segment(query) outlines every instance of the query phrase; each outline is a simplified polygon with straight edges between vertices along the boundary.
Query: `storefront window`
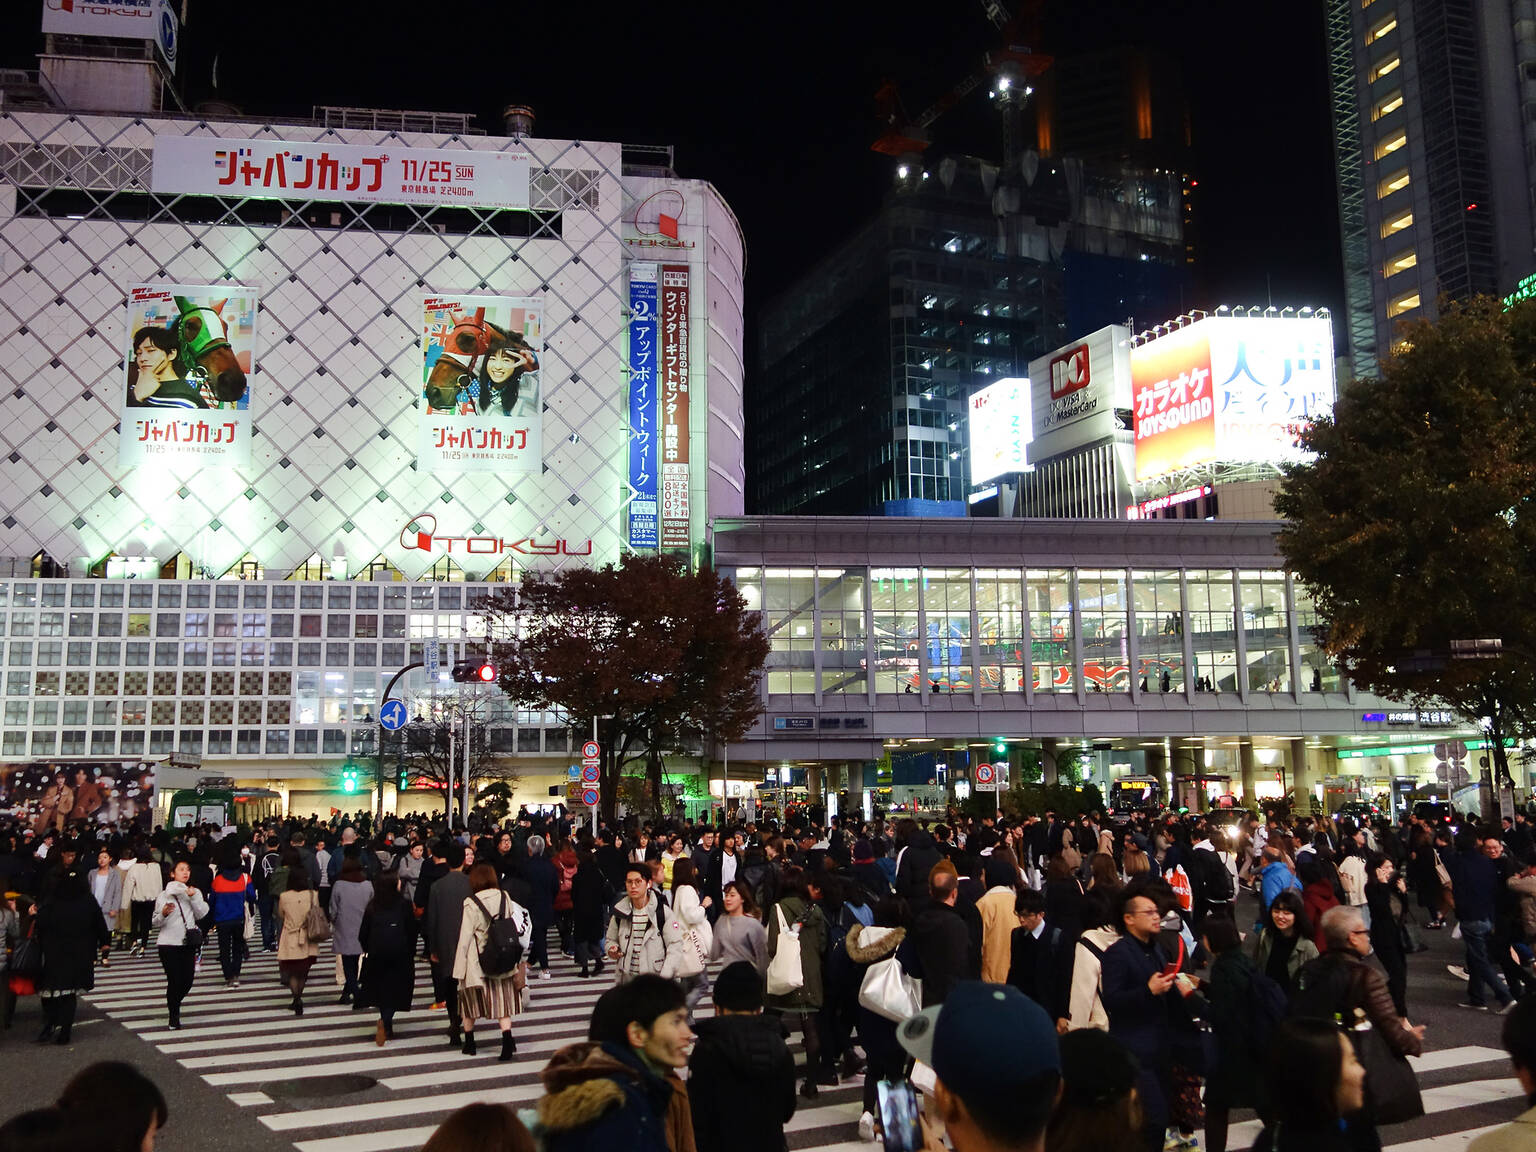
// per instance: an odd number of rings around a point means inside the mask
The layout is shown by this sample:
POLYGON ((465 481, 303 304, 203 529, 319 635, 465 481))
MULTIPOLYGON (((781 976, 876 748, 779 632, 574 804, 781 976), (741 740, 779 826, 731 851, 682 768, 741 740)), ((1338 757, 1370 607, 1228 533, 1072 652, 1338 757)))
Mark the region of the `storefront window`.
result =
POLYGON ((980 664, 979 673, 982 689, 990 691, 1022 692, 1025 666, 1023 647, 1023 599, 1021 570, 977 569, 976 576, 977 641, 980 664))
POLYGON ((927 638, 928 690, 937 693, 970 692, 975 682, 975 671, 970 656, 971 616, 970 569, 924 569, 922 584, 922 595, 926 618, 927 638))
POLYGON ((865 617, 866 574, 864 569, 820 569, 818 573, 818 595, 821 625, 822 693, 846 695, 863 695, 867 693, 868 680, 865 617))
POLYGON ((1188 596, 1188 617, 1195 664, 1195 691, 1235 691, 1237 686, 1234 605, 1231 570, 1190 570, 1186 577, 1188 596))
POLYGON ((1139 662, 1139 687, 1142 692, 1175 692, 1184 690, 1183 634, 1184 622, 1177 570, 1135 570, 1132 577, 1134 605, 1139 662))
POLYGON ((1127 642, 1128 614, 1125 573, 1120 570, 1081 569, 1078 574, 1079 611, 1083 629, 1083 655, 1082 678, 1088 692, 1128 692, 1130 687, 1129 655, 1127 642))
POLYGON ((872 606, 876 668, 876 690, 880 693, 916 692, 920 682, 919 660, 918 569, 902 569, 872 569, 870 576, 870 594, 872 606))
POLYGON ((1072 640, 1076 627, 1070 593, 1070 572, 1065 569, 1029 570, 1026 576, 1026 600, 1029 615, 1033 688, 1038 692, 1074 692, 1077 687, 1072 665, 1072 640))
POLYGON ((1241 616, 1245 633, 1248 689, 1253 692, 1289 692, 1292 686, 1289 643, 1289 617, 1286 605, 1284 573, 1279 571, 1245 571, 1240 572, 1241 616))
POLYGON ((815 651, 814 620, 815 574, 813 569, 764 569, 763 591, 766 609, 764 623, 771 647, 767 660, 769 694, 815 693, 815 651))
POLYGON ((1303 691, 1322 692, 1344 692, 1343 678, 1317 639, 1317 631, 1322 623, 1309 589, 1296 582, 1293 590, 1297 619, 1301 683, 1303 691))

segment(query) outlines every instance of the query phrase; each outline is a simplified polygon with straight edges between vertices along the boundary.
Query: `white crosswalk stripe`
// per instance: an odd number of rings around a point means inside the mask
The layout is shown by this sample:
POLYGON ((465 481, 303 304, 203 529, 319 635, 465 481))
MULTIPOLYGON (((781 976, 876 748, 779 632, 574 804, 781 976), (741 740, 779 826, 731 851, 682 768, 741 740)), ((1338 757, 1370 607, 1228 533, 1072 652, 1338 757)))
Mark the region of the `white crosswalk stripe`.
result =
MULTIPOLYGON (((164 977, 152 951, 140 959, 115 958, 111 967, 100 972, 88 1002, 229 1099, 301 1152, 386 1152, 419 1148, 448 1113, 476 1100, 528 1106, 544 1092, 537 1076, 556 1049, 585 1038, 592 1006, 612 982, 608 976, 583 981, 551 936, 551 980, 531 980, 531 1008, 513 1021, 518 1050, 512 1062, 498 1063, 499 1036, 482 1022, 476 1033, 481 1055, 469 1058, 447 1044, 445 1012, 428 1010, 432 990, 429 968, 418 961, 414 1010, 395 1018, 396 1038, 381 1049, 373 1041, 376 1014, 338 1004, 330 954, 324 952, 311 973, 302 1019, 289 1011, 289 993, 278 985, 275 955, 257 952, 244 965, 239 989, 225 989, 213 947, 206 948, 196 984, 182 1007, 180 1030, 169 1029, 164 998, 164 977), (324 1077, 367 1076, 373 1086, 345 1095, 302 1095, 308 1082, 327 1090, 324 1077)), ((794 1152, 870 1148, 856 1138, 863 1078, 846 1079, 836 1088, 823 1087, 818 1101, 800 1100, 801 1108, 787 1130, 794 1152)))
MULTIPOLYGON (((551 937, 552 980, 533 980, 531 1009, 515 1020, 516 1059, 498 1063, 499 1042, 493 1028, 476 1030, 482 1054, 468 1058, 446 1044, 446 1014, 428 1010, 432 980, 424 962, 417 965, 415 1010, 395 1018, 396 1039, 381 1049, 373 1043, 375 1016, 337 1003, 330 956, 324 954, 312 973, 302 1019, 288 1011, 288 992, 278 986, 274 954, 258 953, 245 963, 240 989, 224 989, 212 948, 205 952, 202 974, 182 1009, 183 1028, 167 1028, 163 976, 153 956, 119 960, 100 974, 89 1002, 228 1098, 300 1152, 390 1152, 419 1148, 448 1113, 476 1100, 526 1106, 543 1094, 538 1074, 556 1049, 584 1038, 593 1003, 611 984, 607 977, 583 981, 551 937), (346 1095, 305 1095, 305 1085, 336 1076, 366 1076, 372 1086, 346 1095)), ((1500 1048, 1465 1046, 1432 1051, 1413 1061, 1424 1085, 1425 1119, 1382 1131, 1385 1152, 1457 1152, 1490 1127, 1485 1106, 1496 1103, 1517 1110, 1521 1091, 1500 1048)), ((874 1147, 857 1141, 862 1078, 846 1079, 813 1102, 804 1100, 786 1130, 792 1152, 857 1152, 874 1147)), ((1250 1118, 1231 1126, 1229 1149, 1248 1150, 1260 1129, 1250 1118)))

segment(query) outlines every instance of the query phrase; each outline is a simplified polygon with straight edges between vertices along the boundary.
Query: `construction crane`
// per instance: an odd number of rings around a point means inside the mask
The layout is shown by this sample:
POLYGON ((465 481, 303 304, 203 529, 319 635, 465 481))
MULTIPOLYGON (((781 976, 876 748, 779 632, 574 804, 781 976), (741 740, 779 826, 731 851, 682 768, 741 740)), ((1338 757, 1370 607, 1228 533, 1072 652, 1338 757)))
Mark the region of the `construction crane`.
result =
POLYGON ((980 0, 985 16, 999 29, 1002 45, 985 53, 979 66, 914 118, 907 117, 895 84, 886 80, 875 95, 878 113, 886 128, 871 147, 877 152, 898 157, 921 154, 931 144, 928 128, 969 94, 990 81, 994 98, 998 101, 1003 115, 1003 157, 1005 170, 1012 170, 1012 161, 1018 160, 1020 139, 1019 112, 1033 89, 1031 85, 1049 69, 1053 57, 1037 50, 1044 0, 1021 0, 1017 13, 1012 15, 1000 0, 980 0))

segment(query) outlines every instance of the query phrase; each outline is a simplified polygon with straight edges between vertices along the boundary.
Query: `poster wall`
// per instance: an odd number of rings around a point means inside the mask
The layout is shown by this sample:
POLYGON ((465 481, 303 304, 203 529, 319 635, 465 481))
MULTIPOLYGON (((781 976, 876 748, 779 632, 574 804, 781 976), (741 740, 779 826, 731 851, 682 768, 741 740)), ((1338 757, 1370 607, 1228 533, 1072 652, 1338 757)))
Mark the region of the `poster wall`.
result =
POLYGON ((538 473, 542 465, 542 405, 540 360, 543 355, 543 303, 537 298, 468 296, 430 296, 424 302, 422 326, 422 395, 418 410, 418 465, 423 471, 443 473, 491 472, 506 473, 538 473))
POLYGON ((628 542, 631 547, 658 547, 658 396, 657 265, 639 261, 630 266, 629 325, 628 483, 630 488, 628 542))
POLYGON ((254 339, 258 302, 254 287, 148 284, 130 286, 128 305, 125 390, 120 418, 120 464, 130 468, 148 463, 205 467, 237 467, 250 463, 250 378, 255 370, 254 339))
POLYGON ((661 301, 661 346, 662 368, 661 403, 662 453, 661 490, 661 548, 687 548, 689 544, 689 439, 690 417, 689 392, 690 352, 689 274, 687 266, 667 265, 662 268, 661 301))
POLYGON ((69 764, 27 763, 0 765, 0 814, 16 818, 39 834, 51 829, 61 830, 82 820, 114 825, 125 819, 148 831, 153 813, 155 774, 152 765, 112 762, 78 762, 69 764))

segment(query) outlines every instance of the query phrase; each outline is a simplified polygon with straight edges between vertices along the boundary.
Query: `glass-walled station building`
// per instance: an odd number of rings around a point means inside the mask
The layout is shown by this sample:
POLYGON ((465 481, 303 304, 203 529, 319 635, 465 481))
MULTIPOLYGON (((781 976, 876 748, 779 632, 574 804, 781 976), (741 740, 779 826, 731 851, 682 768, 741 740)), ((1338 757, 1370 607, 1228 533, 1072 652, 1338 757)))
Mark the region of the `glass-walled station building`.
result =
POLYGON ((1188 521, 920 520, 767 517, 716 521, 716 563, 735 577, 751 607, 760 611, 771 642, 761 721, 729 755, 733 778, 763 768, 763 778, 816 791, 860 791, 873 786, 871 764, 918 763, 914 797, 967 780, 974 765, 1038 752, 1047 777, 1070 760, 1073 776, 1107 786, 1118 776, 1162 777, 1169 794, 1193 809, 1229 794, 1251 803, 1296 788, 1334 806, 1346 799, 1402 796, 1437 782, 1437 744, 1458 738, 1477 746, 1477 727, 1443 712, 1412 710, 1361 692, 1336 670, 1314 639, 1315 612, 1310 594, 1283 568, 1273 523, 1188 521))

